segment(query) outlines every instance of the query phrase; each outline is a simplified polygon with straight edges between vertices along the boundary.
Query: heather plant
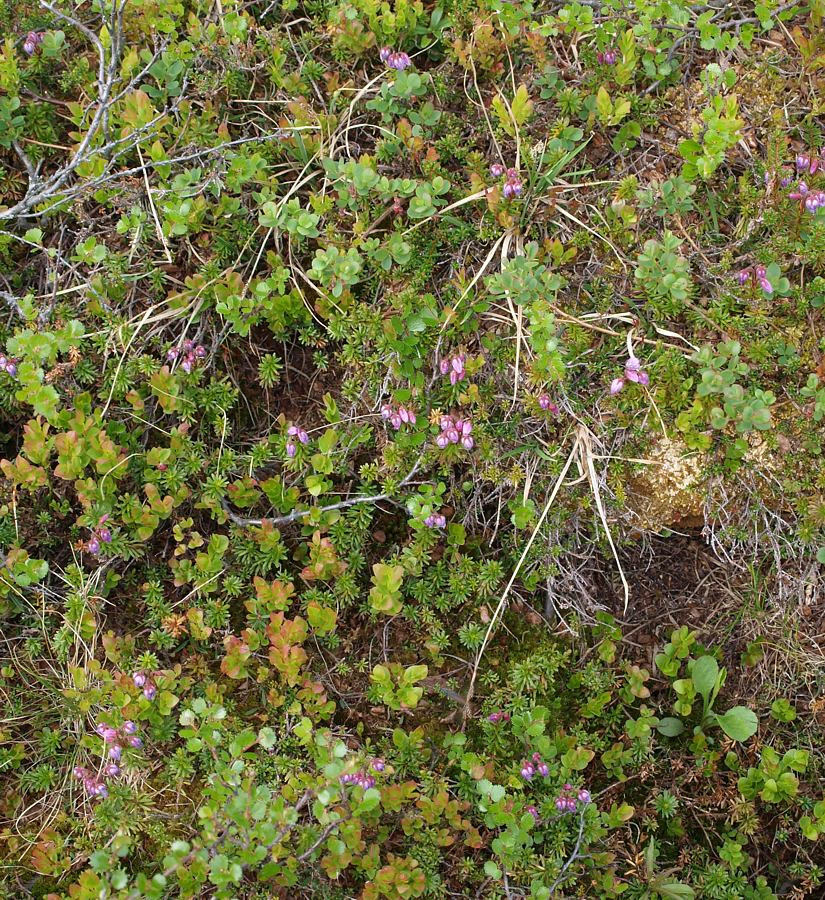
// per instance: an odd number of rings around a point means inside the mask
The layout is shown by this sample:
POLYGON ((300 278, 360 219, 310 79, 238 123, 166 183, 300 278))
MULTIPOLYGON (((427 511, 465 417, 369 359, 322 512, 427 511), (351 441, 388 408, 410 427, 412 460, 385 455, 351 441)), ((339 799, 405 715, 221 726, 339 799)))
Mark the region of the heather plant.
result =
POLYGON ((825 181, 821 104, 824 5, 814 3, 556 2, 331 0, 324 4, 0 1, 0 530, 0 783, 0 895, 53 900, 215 898, 726 898, 818 897, 825 885, 821 652, 825 511, 823 500, 825 181))

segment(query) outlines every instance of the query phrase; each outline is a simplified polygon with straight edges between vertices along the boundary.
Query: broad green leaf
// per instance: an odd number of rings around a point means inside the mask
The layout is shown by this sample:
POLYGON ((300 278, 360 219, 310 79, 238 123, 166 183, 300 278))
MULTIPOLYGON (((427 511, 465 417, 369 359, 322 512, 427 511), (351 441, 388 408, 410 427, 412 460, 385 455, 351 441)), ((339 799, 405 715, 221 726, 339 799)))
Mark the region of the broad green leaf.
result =
POLYGON ((711 656, 706 655, 697 659, 694 663, 691 672, 691 677, 695 688, 705 698, 709 697, 716 685, 719 673, 718 665, 715 659, 711 656))
POLYGON ((613 106, 609 95, 604 86, 601 86, 596 96, 596 105, 601 121, 607 122, 612 114, 613 106))
POLYGON ((728 737, 739 742, 745 741, 755 734, 758 728, 758 720, 756 714, 748 708, 737 705, 722 715, 715 715, 716 721, 728 737))
POLYGON ((527 88, 523 83, 518 87, 511 105, 513 117, 517 125, 521 126, 528 120, 532 112, 533 104, 529 97, 527 88))
POLYGON ((656 727, 662 735, 670 737, 675 737, 683 733, 685 729, 684 723, 680 719, 673 717, 666 717, 661 719, 656 727))
POLYGON ((691 900, 695 897, 695 893, 692 887, 680 882, 665 882, 656 884, 656 890, 660 897, 670 900, 691 900))

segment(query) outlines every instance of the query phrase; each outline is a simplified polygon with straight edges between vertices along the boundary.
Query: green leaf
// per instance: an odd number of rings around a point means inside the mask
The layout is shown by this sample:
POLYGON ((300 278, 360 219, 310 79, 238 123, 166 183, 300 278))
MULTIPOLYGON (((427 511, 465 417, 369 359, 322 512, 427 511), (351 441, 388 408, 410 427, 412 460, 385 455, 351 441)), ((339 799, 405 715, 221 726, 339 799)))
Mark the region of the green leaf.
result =
POLYGON ((758 720, 756 714, 747 707, 737 706, 732 708, 722 715, 715 715, 716 721, 728 737, 739 742, 745 741, 755 734, 758 728, 758 720))
POLYGON ((318 440, 319 449, 324 453, 329 453, 334 447, 338 439, 338 432, 334 429, 326 429, 323 434, 318 440))
POLYGON ((609 95, 604 86, 601 86, 596 96, 596 107, 602 122, 607 122, 612 114, 613 106, 609 95))
POLYGON ((414 665, 407 668, 405 670, 402 677, 404 682, 408 684, 414 684, 427 676, 428 672, 428 666, 423 664, 419 665, 414 665))
POLYGON ((386 666, 378 664, 373 668, 371 678, 378 685, 384 687, 392 687, 392 680, 390 672, 386 666))
POLYGON ((359 815, 375 809, 379 806, 381 796, 380 791, 375 788, 369 788, 364 794, 361 801, 353 811, 353 815, 359 815))
POLYGON ((695 893, 692 887, 680 882, 665 882, 656 884, 656 890, 661 897, 667 900, 691 900, 695 897, 695 893))
POLYGON ((232 756, 239 756, 256 742, 257 738, 256 734, 251 729, 240 733, 230 742, 229 750, 232 756))
POLYGON ((701 145, 697 140, 689 139, 679 143, 678 150, 681 156, 688 161, 692 161, 700 154, 702 149, 701 145))
POLYGON ((691 677, 695 688, 706 700, 716 686, 719 674, 718 664, 712 656, 705 655, 696 660, 693 665, 691 672, 691 677))
POLYGON ((529 97, 527 87, 522 83, 517 90, 511 105, 511 109, 513 117, 517 125, 521 126, 528 120, 532 112, 533 104, 529 97))
POLYGON ((307 611, 307 617, 310 625, 318 636, 324 636, 335 629, 337 620, 337 614, 335 609, 323 605, 313 600, 308 604, 307 611))
POLYGON ((311 475, 308 475, 305 481, 307 489, 312 496, 317 497, 322 493, 332 487, 332 483, 321 475, 315 474, 311 475))
POLYGON ((771 716, 778 721, 783 722, 788 722, 793 721, 796 717, 796 712, 793 706, 787 699, 781 698, 773 702, 771 706, 771 716))
POLYGON ((178 704, 179 698, 175 695, 167 690, 159 691, 155 702, 159 713, 164 716, 169 715, 174 707, 178 704))
POLYGON ((662 735, 670 737, 675 737, 682 734, 685 729, 684 723, 680 719, 673 717, 665 717, 660 720, 656 728, 662 735))
POLYGON ((493 860, 487 860, 484 865, 484 871, 487 876, 494 879, 498 879, 501 878, 502 874, 501 870, 493 860))
POLYGON ((586 768, 595 755, 594 751, 583 747, 569 750, 561 757, 562 764, 568 769, 572 771, 580 771, 586 768))
POLYGON ((375 611, 384 613, 388 615, 396 615, 401 612, 402 606, 400 595, 404 571, 401 566, 391 566, 377 562, 373 567, 372 587, 369 596, 371 608, 375 611))
POLYGON ((413 709, 417 706, 423 694, 423 688, 408 686, 400 686, 396 694, 397 699, 401 706, 406 708, 413 709))
POLYGON ((613 110, 613 113, 611 117, 611 124, 618 124, 621 120, 627 116, 631 109, 631 102, 625 99, 617 102, 613 110))

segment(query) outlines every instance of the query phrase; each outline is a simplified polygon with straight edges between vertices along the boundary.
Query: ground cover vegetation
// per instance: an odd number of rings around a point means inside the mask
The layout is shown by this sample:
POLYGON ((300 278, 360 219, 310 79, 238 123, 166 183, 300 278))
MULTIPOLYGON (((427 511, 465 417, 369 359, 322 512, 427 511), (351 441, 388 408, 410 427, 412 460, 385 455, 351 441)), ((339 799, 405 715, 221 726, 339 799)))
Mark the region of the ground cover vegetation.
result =
POLYGON ((825 433, 825 2, 658 0, 84 0, 0 0, 0 699, 0 897, 159 900, 163 898, 580 898, 760 900, 825 896, 825 661, 825 433))

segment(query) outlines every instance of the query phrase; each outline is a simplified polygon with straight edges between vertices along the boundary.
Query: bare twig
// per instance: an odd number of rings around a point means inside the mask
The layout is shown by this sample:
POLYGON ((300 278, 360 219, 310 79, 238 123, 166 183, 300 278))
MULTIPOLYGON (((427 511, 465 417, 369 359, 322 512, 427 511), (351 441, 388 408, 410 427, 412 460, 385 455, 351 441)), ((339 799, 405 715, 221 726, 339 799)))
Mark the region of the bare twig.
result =
MULTIPOLYGON (((289 524, 317 512, 324 513, 365 503, 376 503, 392 499, 389 493, 381 494, 355 497, 320 508, 314 507, 304 510, 298 510, 285 516, 270 518, 248 518, 237 515, 224 503, 223 508, 233 523, 242 527, 259 526, 265 523, 275 526, 289 524)), ((419 468, 422 460, 420 456, 412 469, 399 484, 399 488, 407 485, 415 475, 419 468)))

